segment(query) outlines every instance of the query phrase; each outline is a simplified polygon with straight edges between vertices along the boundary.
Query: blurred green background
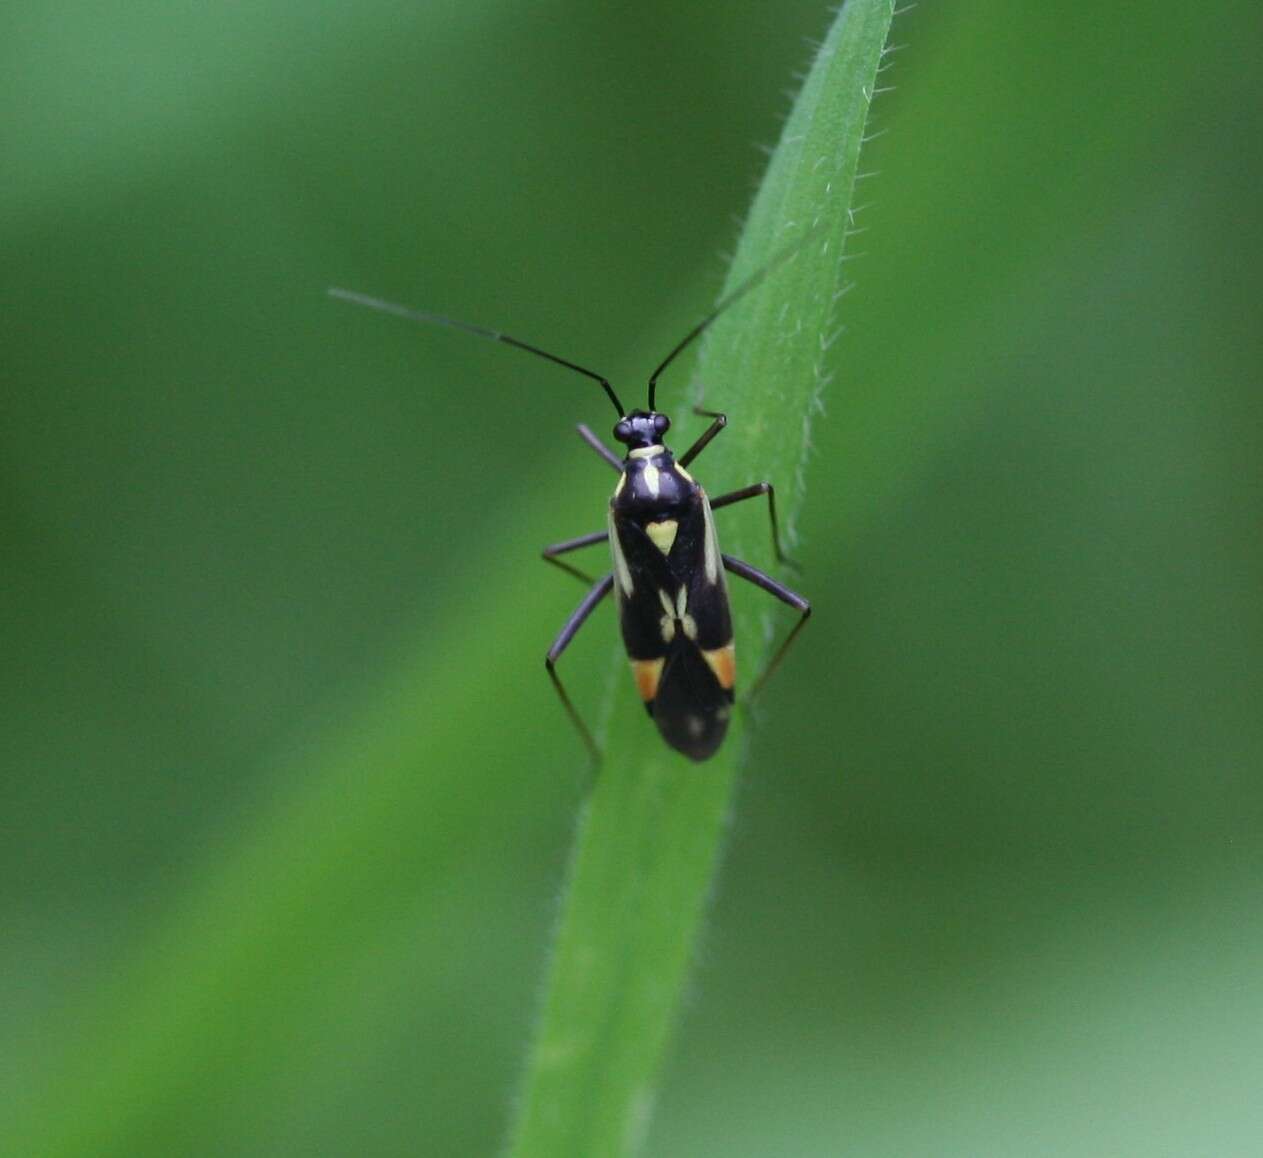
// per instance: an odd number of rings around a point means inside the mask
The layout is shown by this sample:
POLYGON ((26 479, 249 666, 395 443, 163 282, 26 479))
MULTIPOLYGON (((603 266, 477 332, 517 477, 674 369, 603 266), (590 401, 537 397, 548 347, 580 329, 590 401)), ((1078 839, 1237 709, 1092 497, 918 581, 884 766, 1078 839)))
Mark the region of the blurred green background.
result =
MULTIPOLYGON (((540 544, 600 526, 609 476, 569 427, 611 422, 600 394, 513 352, 329 303, 323 287, 341 283, 507 329, 633 383, 711 301, 794 80, 830 20, 822 4, 367 3, 25 4, 0 16, 0 364, 3 374, 0 787, 0 1150, 25 1155, 492 1154, 503 1139, 532 1026, 582 783, 582 756, 540 669, 543 650, 580 592, 534 557, 540 544)), ((1258 1154, 1263 1133, 1263 711, 1263 534, 1259 15, 1250 4, 1051 5, 927 3, 895 20, 897 89, 878 98, 859 249, 827 416, 818 423, 799 553, 817 618, 765 699, 725 863, 646 1148, 653 1155, 1258 1154)), ((594 708, 615 656, 609 610, 566 658, 594 708)), ((681 408, 684 371, 663 398, 681 408)))

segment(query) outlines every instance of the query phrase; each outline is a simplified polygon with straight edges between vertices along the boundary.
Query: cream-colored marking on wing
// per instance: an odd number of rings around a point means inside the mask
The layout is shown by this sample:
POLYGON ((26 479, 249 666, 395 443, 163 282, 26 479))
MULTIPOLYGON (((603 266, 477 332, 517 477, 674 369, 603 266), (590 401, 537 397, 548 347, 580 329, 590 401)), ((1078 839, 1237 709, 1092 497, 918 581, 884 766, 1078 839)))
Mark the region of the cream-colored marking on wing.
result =
POLYGON ((660 588, 658 592, 661 604, 666 612, 660 619, 660 630, 663 641, 668 644, 674 639, 676 628, 676 612, 675 605, 670 596, 665 590, 660 588))
POLYGON ((675 541, 678 531, 678 521, 671 519, 666 519, 656 522, 650 522, 645 528, 648 535, 653 542, 664 555, 669 553, 675 541))
POLYGON ((608 514, 609 539, 614 570, 618 586, 624 597, 630 597, 634 592, 633 580, 619 541, 612 508, 608 514))
POLYGON ((681 586, 677 594, 676 602, 675 615, 686 637, 691 640, 696 640, 698 631, 695 619, 687 611, 687 587, 681 586))
POLYGON ((623 471, 621 474, 614 493, 615 498, 619 497, 625 488, 627 483, 627 472, 623 471))
POLYGON ((677 462, 675 466, 677 473, 690 483, 695 483, 695 481, 686 469, 677 462))
POLYGON ((707 581, 712 584, 717 583, 719 578, 719 562, 720 556, 716 532, 708 499, 703 492, 702 498, 704 521, 704 570, 707 581))

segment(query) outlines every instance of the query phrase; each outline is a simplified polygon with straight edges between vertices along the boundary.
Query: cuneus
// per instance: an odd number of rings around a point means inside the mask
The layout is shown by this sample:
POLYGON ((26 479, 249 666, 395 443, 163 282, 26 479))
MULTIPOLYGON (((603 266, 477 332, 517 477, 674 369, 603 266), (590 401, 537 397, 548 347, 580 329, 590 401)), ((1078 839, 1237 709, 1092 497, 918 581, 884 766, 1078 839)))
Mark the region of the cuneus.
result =
POLYGON ((713 512, 766 495, 773 551, 779 563, 789 563, 781 549, 773 484, 763 481, 711 498, 687 469, 728 423, 724 414, 694 406, 694 413, 711 419, 703 434, 679 457, 663 441, 672 423, 655 405, 656 385, 663 371, 726 310, 797 252, 797 245, 775 259, 722 300, 677 343, 649 377, 646 409, 626 410, 605 376, 504 333, 342 289, 330 289, 331 296, 413 320, 454 328, 518 348, 597 381, 619 414, 612 436, 625 450, 617 455, 587 425, 579 424, 578 434, 619 476, 608 505, 607 528, 544 547, 543 559, 592 585, 553 641, 544 661, 558 697, 595 762, 600 751, 558 674, 557 662, 594 610, 613 591, 616 600, 622 636, 638 692, 666 744, 695 761, 707 760, 723 743, 734 702, 737 671, 726 574, 745 580, 798 611, 799 617, 747 694, 752 697, 779 665, 812 612, 808 600, 759 569, 720 550, 713 512), (609 540, 612 570, 594 582, 563 556, 609 540))

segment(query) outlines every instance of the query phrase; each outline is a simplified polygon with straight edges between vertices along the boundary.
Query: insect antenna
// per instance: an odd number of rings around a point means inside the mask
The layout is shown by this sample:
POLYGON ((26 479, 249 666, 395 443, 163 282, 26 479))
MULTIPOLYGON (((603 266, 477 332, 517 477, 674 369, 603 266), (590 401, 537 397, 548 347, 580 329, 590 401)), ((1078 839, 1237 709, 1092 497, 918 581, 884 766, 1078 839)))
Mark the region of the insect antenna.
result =
POLYGON ((726 296, 679 341, 654 371, 648 381, 648 410, 654 412, 657 380, 666 368, 727 309, 760 285, 764 280, 796 254, 813 234, 809 234, 770 259, 767 263, 726 296))
POLYGON ((528 352, 579 373, 599 383, 621 417, 625 416, 626 412, 608 380, 597 373, 504 333, 437 314, 418 310, 339 287, 330 287, 327 292, 332 297, 382 312, 418 322, 443 326, 459 330, 502 343, 528 352))

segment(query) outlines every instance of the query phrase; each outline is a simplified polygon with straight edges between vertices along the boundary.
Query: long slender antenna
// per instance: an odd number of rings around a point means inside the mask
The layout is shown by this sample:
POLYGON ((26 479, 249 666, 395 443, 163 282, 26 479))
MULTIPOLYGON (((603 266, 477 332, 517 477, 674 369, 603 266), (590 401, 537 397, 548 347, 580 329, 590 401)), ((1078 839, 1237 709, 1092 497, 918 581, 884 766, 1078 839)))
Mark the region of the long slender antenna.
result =
POLYGON ((441 315, 413 309, 402 305, 338 287, 329 287, 329 296, 369 308, 419 322, 439 325, 463 331, 499 342, 531 353, 579 373, 599 383, 622 418, 626 412, 608 380, 601 375, 558 356, 503 333, 441 315))
POLYGON ((656 381, 667 367, 726 310, 763 282, 767 277, 796 254, 813 234, 809 233, 806 237, 801 239, 772 258, 761 268, 720 301, 713 309, 682 338, 650 376, 648 384, 648 411, 655 411, 656 381))

